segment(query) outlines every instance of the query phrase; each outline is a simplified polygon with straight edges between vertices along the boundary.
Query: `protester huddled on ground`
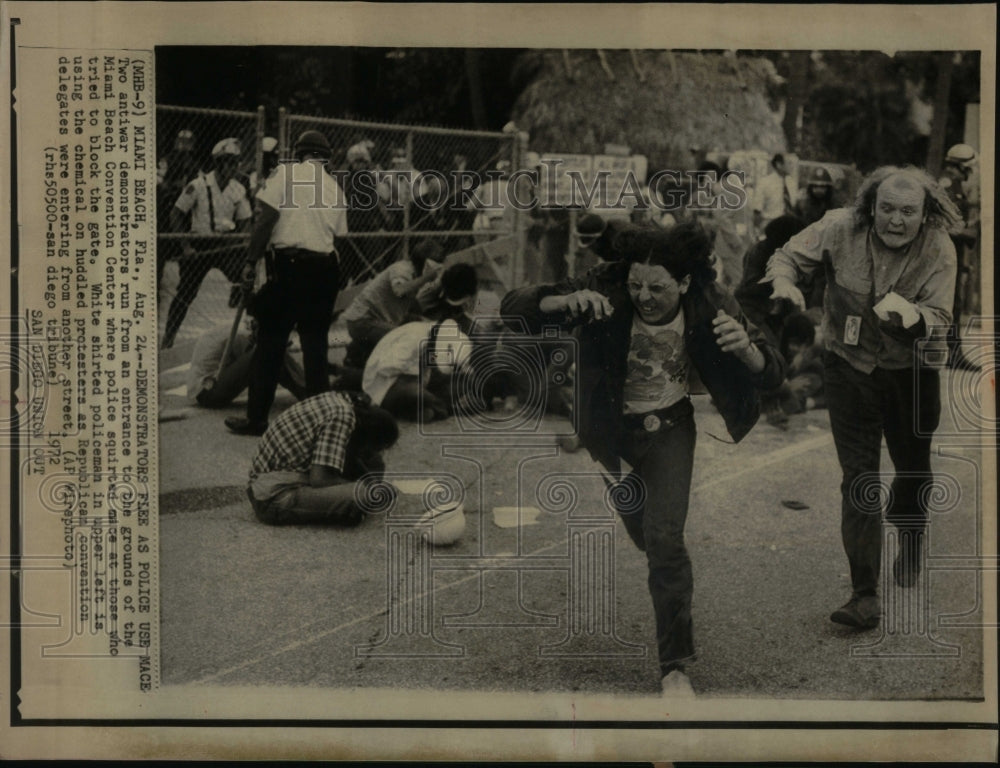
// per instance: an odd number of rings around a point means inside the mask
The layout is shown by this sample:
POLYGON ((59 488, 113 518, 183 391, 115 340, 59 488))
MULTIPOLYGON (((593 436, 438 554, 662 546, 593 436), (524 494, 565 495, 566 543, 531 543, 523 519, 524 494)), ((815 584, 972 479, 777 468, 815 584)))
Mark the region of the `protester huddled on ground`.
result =
MULTIPOLYGON (((239 328, 234 335, 230 324, 221 324, 203 334, 194 345, 187 383, 187 397, 204 408, 221 408, 227 406, 249 386, 251 375, 251 362, 256 345, 257 323, 251 318, 247 322, 248 328, 239 328)), ((286 352, 278 381, 298 399, 305 397, 305 375, 301 365, 290 352, 286 352)))
MULTIPOLYGON (((755 325, 767 334, 772 342, 776 344, 780 337, 783 320, 793 310, 788 303, 772 300, 770 285, 760 283, 765 275, 768 261, 776 250, 786 243, 788 239, 805 227, 805 222, 795 216, 781 216, 768 223, 764 230, 764 239, 751 246, 744 256, 743 273, 740 285, 733 292, 746 314, 755 325)), ((807 292, 811 297, 813 292, 807 292)))
POLYGON ((437 321, 448 319, 454 319, 465 333, 471 328, 471 312, 475 306, 478 289, 478 277, 475 269, 472 265, 464 263, 456 263, 435 274, 434 279, 423 285, 417 293, 416 300, 421 316, 437 321))
POLYGON ((371 404, 367 397, 359 393, 326 392, 299 402, 279 415, 263 434, 251 465, 247 490, 253 511, 260 521, 270 525, 321 524, 353 526, 363 521, 366 513, 381 511, 390 504, 394 495, 391 486, 381 482, 385 469, 383 454, 397 442, 399 433, 395 419, 386 411, 371 404), (378 491, 371 489, 377 482, 378 491))
POLYGON ((801 414, 808 410, 826 405, 823 390, 822 342, 817 338, 817 313, 792 312, 783 321, 780 337, 780 350, 786 362, 786 377, 778 388, 761 393, 761 409, 768 423, 781 429, 787 428, 790 415, 801 414))
POLYGON ((430 241, 414 247, 407 258, 394 263, 367 282, 344 311, 342 317, 352 340, 347 348, 344 365, 355 368, 363 368, 371 352, 382 337, 405 322, 418 319, 416 297, 422 287, 437 279, 441 269, 440 252, 430 241))
POLYGON ((423 321, 406 323, 384 335, 370 355, 364 369, 362 387, 373 403, 382 407, 400 419, 424 423, 445 418, 454 412, 456 400, 453 391, 453 383, 471 354, 472 344, 453 319, 439 322, 423 321))

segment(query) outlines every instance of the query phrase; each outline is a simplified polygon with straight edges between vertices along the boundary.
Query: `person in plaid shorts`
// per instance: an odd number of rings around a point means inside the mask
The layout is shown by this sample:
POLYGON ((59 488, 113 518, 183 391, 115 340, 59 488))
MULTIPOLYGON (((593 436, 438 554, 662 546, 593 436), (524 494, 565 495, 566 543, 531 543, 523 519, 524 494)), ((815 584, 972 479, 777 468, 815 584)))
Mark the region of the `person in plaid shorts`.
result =
POLYGON ((268 427, 261 440, 250 469, 247 493, 257 518, 270 525, 326 523, 353 525, 360 523, 366 511, 373 511, 392 502, 391 486, 382 485, 376 493, 369 485, 381 481, 385 468, 382 453, 396 443, 399 432, 395 419, 384 409, 372 405, 364 394, 332 391, 304 400, 287 409, 268 427))

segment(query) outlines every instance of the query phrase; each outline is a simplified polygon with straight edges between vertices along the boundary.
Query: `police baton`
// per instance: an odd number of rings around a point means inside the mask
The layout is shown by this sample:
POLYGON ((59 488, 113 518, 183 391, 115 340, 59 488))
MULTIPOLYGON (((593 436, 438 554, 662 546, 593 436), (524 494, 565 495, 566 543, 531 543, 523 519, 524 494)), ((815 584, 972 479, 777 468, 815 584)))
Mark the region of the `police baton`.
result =
POLYGON ((234 319, 216 372, 215 379, 217 382, 223 370, 228 363, 231 350, 234 344, 237 333, 248 301, 249 295, 245 284, 241 284, 240 299, 234 319))

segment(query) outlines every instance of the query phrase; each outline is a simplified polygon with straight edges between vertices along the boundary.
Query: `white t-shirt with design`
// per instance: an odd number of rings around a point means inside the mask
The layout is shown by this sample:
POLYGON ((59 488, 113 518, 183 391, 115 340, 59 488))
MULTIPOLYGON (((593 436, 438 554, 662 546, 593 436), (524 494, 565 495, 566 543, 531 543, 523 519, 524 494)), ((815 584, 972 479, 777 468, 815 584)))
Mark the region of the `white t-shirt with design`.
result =
POLYGON ((684 345, 684 312, 679 312, 670 323, 663 325, 651 325, 644 322, 636 315, 633 320, 624 393, 624 412, 628 414, 644 413, 668 407, 682 399, 688 392, 687 379, 690 362, 684 345))

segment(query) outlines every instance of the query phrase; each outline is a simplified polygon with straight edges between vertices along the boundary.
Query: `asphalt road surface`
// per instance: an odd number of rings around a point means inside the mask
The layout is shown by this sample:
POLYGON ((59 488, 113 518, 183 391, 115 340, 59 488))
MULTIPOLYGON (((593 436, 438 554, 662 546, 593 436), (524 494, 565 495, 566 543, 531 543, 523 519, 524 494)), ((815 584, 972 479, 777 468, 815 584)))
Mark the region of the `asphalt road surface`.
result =
MULTIPOLYGON (((243 489, 257 440, 228 434, 222 418, 242 411, 244 399, 223 411, 189 410, 177 387, 183 376, 183 351, 178 348, 161 359, 161 408, 185 417, 160 424, 161 659, 163 684, 276 685, 533 692, 540 691, 653 695, 659 691, 652 608, 646 585, 647 563, 604 504, 599 468, 585 452, 558 451, 554 435, 566 429, 566 421, 549 416, 531 433, 509 431, 519 418, 492 417, 493 430, 449 420, 424 431, 405 423, 399 443, 386 455, 390 478, 408 490, 388 516, 370 517, 358 528, 264 526, 252 514, 243 489), (424 509, 419 487, 433 477, 465 488, 465 535, 452 547, 430 547, 413 521, 424 509)), ((829 622, 829 613, 849 598, 850 586, 839 534, 839 475, 826 410, 793 417, 786 432, 762 422, 737 446, 721 440, 726 431, 707 397, 695 397, 699 433, 686 540, 694 566, 694 628, 699 659, 688 671, 699 697, 757 696, 811 699, 980 699, 983 694, 982 598, 975 562, 982 509, 978 487, 982 458, 973 432, 978 403, 968 393, 979 381, 978 375, 943 372, 944 416, 934 447, 934 468, 944 480, 934 503, 927 567, 917 587, 908 591, 883 583, 884 620, 878 630, 860 632, 829 622)), ((274 413, 294 401, 280 390, 274 413)))

